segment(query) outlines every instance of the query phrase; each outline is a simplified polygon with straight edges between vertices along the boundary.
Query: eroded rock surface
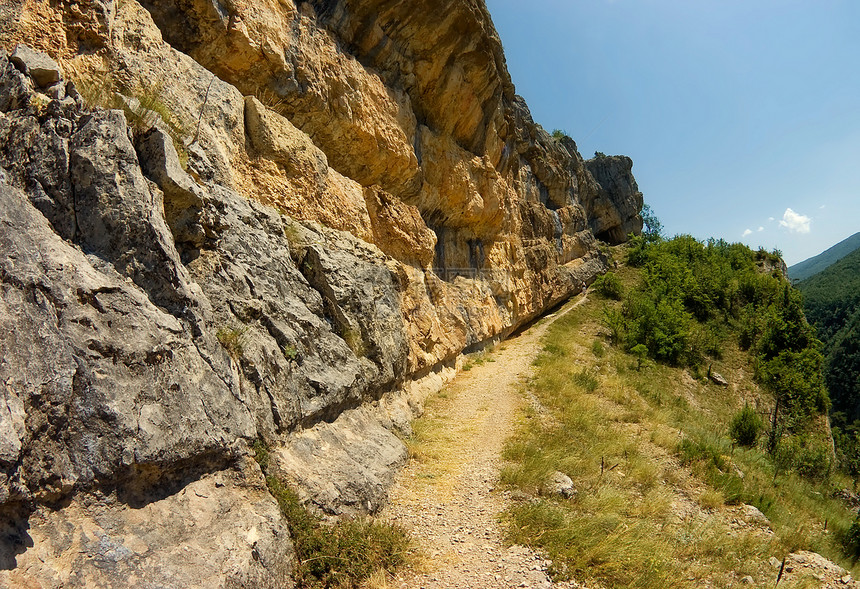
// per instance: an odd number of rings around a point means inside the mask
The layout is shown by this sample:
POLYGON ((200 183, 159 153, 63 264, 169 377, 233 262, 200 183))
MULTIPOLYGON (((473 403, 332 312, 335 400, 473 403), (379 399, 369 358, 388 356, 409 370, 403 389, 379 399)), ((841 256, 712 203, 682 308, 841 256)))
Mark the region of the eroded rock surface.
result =
POLYGON ((615 244, 624 242, 629 234, 639 234, 642 229, 642 219, 638 216, 643 206, 643 198, 632 173, 632 160, 625 156, 607 156, 599 154, 586 162, 587 168, 600 187, 591 205, 591 227, 595 235, 608 242, 615 244))
POLYGON ((400 393, 415 379, 436 382, 452 372, 459 354, 497 340, 576 292, 606 268, 595 235, 616 243, 641 227, 641 200, 628 157, 585 162, 571 139, 553 139, 534 122, 510 80, 497 35, 481 0, 395 3, 359 2, 96 0, 53 4, 39 1, 5 5, 0 63, 0 391, 0 510, 8 524, 0 537, 0 583, 12 586, 134 586, 287 587, 293 549, 273 498, 268 495, 248 447, 258 439, 270 446, 271 469, 296 487, 305 501, 327 514, 354 514, 379 509, 406 454, 401 438, 422 399, 400 393))
MULTIPOLYGON (((129 501, 120 494, 78 496, 61 510, 42 508, 30 516, 28 529, 16 532, 29 539, 34 548, 17 555, 17 568, 8 572, 0 572, 0 578, 10 587, 106 587, 111 589, 165 587, 244 589, 270 589, 291 587, 290 576, 293 555, 289 535, 278 508, 259 475, 249 469, 220 471, 190 482, 172 495, 148 497, 146 501, 129 501)), ((13 555, 0 553, 5 568, 13 555)))

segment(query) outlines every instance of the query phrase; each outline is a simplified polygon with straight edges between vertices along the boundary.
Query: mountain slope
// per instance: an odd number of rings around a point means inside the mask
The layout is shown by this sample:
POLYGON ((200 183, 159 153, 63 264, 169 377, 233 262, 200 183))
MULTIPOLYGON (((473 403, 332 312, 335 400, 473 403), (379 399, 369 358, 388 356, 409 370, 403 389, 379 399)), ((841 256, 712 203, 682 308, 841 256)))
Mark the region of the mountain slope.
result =
POLYGON ((811 277, 822 271, 852 252, 860 248, 860 232, 858 232, 817 255, 795 264, 788 268, 789 277, 794 281, 801 281, 811 277))
POLYGON ((860 248, 811 277, 795 285, 803 293, 805 313, 809 321, 817 327, 819 336, 824 345, 824 352, 827 359, 825 377, 833 405, 833 411, 838 425, 860 419, 860 383, 857 378, 860 373, 860 248))

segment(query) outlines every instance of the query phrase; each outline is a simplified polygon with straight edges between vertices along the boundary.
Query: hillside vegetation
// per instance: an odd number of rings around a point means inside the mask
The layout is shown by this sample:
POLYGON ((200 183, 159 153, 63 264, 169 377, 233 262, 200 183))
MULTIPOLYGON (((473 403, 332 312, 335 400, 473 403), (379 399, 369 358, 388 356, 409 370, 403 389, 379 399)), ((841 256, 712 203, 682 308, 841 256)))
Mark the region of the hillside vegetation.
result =
POLYGON ((834 427, 834 435, 842 463, 855 478, 860 472, 860 358, 860 250, 856 250, 818 274, 797 284, 798 289, 803 293, 805 313, 811 323, 815 326, 822 341, 825 358, 825 379, 833 404, 831 417, 834 427))
POLYGON ((812 572, 789 566, 791 573, 779 572, 783 559, 799 550, 813 550, 848 567, 856 548, 852 511, 832 495, 846 480, 833 470, 832 447, 826 416, 829 402, 823 380, 821 346, 803 315, 800 296, 781 272, 778 255, 716 240, 703 243, 685 235, 667 241, 654 234, 634 239, 626 253, 627 266, 598 280, 590 301, 552 325, 527 392, 534 401, 518 435, 507 445, 504 481, 524 498, 507 512, 509 540, 544 549, 553 560, 556 577, 590 579, 610 587, 730 587, 749 576, 754 586, 771 586, 784 573, 780 587, 820 586, 812 572), (559 495, 551 484, 562 473, 571 479, 574 491, 559 495))
POLYGON ((823 271, 849 254, 860 248, 860 232, 858 232, 819 254, 796 264, 788 268, 788 272, 791 279, 794 282, 805 280, 823 271))

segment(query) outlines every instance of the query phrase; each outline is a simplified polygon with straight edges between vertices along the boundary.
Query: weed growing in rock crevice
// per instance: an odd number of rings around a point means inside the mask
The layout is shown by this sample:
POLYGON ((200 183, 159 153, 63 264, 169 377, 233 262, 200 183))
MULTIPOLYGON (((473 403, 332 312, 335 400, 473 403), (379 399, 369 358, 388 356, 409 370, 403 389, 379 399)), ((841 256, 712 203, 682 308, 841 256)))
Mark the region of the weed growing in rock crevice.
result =
POLYGON ((216 337, 221 344, 232 358, 236 360, 242 357, 244 350, 244 341, 247 328, 239 328, 226 326, 218 329, 216 333, 216 337))
POLYGON ((364 517, 327 524, 319 517, 303 506, 296 492, 285 484, 277 477, 267 472, 271 461, 268 448, 263 442, 257 441, 252 446, 256 460, 265 474, 268 490, 275 499, 287 523, 293 543, 297 560, 294 576, 296 587, 313 589, 334 587, 346 589, 359 587, 368 579, 382 571, 389 575, 406 563, 411 551, 411 537, 397 525, 364 517))
POLYGON ((98 66, 85 73, 72 73, 71 77, 86 106, 90 108, 119 109, 124 112, 128 125, 136 136, 140 136, 154 126, 159 126, 170 136, 179 158, 181 166, 186 170, 189 156, 186 144, 189 133, 181 118, 168 106, 163 97, 163 88, 160 83, 142 83, 134 87, 118 82, 109 62, 105 61, 98 66))

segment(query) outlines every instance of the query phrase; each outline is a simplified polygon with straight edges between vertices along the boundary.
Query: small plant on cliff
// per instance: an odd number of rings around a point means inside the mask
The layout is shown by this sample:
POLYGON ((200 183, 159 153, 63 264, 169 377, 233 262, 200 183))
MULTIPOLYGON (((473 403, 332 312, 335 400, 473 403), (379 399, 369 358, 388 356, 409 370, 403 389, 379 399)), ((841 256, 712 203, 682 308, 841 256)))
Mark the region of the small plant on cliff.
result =
POLYGON ((551 134, 552 138, 557 141, 559 141, 565 138, 570 138, 569 134, 565 131, 561 129, 554 129, 551 134))
POLYGON ((285 98, 277 93, 269 87, 264 87, 255 89, 255 97, 264 105, 275 112, 282 113, 284 107, 286 102, 285 98))
POLYGON ((137 136, 142 134, 158 124, 159 118, 163 123, 162 127, 171 138, 183 169, 187 168, 188 154, 185 144, 186 139, 189 134, 181 120, 166 104, 162 98, 162 87, 157 84, 149 86, 143 86, 133 91, 128 91, 134 98, 121 104, 129 125, 137 136))
POLYGON ((282 352, 285 357, 289 360, 295 360, 298 358, 299 354, 297 347, 294 345, 286 345, 282 347, 282 352))
POLYGON ((115 82, 110 69, 110 62, 106 59, 102 59, 100 63, 93 63, 87 71, 70 70, 67 74, 82 98, 85 106, 91 108, 99 107, 107 109, 119 107, 115 91, 115 82))
POLYGON ((244 354, 244 341, 247 328, 239 328, 226 326, 218 329, 215 336, 231 357, 237 360, 244 354))
POLYGON ((262 440, 258 439, 253 442, 250 449, 254 452, 254 459, 260 466, 263 472, 266 473, 270 461, 268 445, 262 440))
POLYGON ((157 123, 160 118, 163 122, 163 127, 172 140, 183 168, 187 168, 188 154, 185 141, 189 134, 181 120, 166 104, 162 98, 162 87, 159 83, 149 84, 142 84, 135 88, 128 87, 117 82, 111 70, 110 63, 105 59, 101 64, 84 73, 71 72, 70 75, 86 106, 90 108, 120 109, 124 112, 128 125, 137 136, 144 133, 157 123))
POLYGON ((278 210, 281 215, 288 218, 284 218, 284 235, 292 247, 298 247, 304 243, 303 235, 296 221, 289 217, 286 210, 278 208, 278 210))

